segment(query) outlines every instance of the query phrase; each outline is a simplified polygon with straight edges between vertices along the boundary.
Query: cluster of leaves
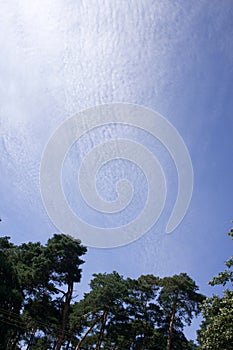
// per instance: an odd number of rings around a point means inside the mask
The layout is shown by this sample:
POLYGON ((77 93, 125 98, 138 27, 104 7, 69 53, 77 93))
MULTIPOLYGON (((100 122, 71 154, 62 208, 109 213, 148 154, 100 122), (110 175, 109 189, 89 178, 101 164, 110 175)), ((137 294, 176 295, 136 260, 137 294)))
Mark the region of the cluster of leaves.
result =
MULTIPOLYGON (((203 304, 202 311, 204 319, 198 332, 198 340, 201 345, 201 350, 232 350, 233 348, 233 292, 232 288, 233 284, 233 255, 225 262, 226 268, 223 272, 221 272, 209 282, 212 285, 222 285, 225 289, 222 296, 214 295, 206 300, 203 304)), ((233 238, 233 229, 230 229, 229 235, 233 238)))
POLYGON ((63 234, 55 234, 44 246, 40 243, 24 243, 18 246, 11 243, 8 237, 0 238, 0 349, 8 350, 19 349, 24 345, 27 350, 60 349, 89 349, 168 350, 191 350, 197 347, 186 339, 183 333, 184 326, 191 323, 192 317, 200 312, 200 305, 204 299, 203 295, 198 293, 198 288, 195 283, 187 274, 183 273, 169 277, 161 278, 150 275, 144 275, 136 279, 124 278, 116 272, 108 274, 94 274, 90 284, 90 291, 84 295, 82 300, 74 302, 74 284, 80 282, 81 276, 80 266, 85 262, 80 258, 86 253, 86 248, 70 237, 63 234))

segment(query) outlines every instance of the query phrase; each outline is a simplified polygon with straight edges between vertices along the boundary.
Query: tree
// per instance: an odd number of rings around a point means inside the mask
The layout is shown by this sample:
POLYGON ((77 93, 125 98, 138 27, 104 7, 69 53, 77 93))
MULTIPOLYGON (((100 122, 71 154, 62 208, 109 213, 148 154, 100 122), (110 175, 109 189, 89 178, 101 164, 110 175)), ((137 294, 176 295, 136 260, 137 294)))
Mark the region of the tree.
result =
POLYGON ((50 279, 52 286, 51 291, 57 291, 63 294, 62 299, 61 325, 58 340, 56 346, 56 350, 60 350, 65 337, 66 328, 68 319, 68 315, 70 310, 70 306, 73 294, 74 284, 80 282, 81 276, 81 272, 80 265, 85 262, 79 257, 86 253, 86 247, 82 246, 79 241, 75 240, 67 235, 61 234, 55 234, 53 238, 49 239, 47 244, 46 249, 44 254, 46 259, 48 259, 50 268, 50 279), (66 290, 64 291, 65 286, 66 286, 66 290), (57 286, 60 286, 59 290, 57 286))
MULTIPOLYGON (((15 245, 10 242, 8 237, 0 238, 0 350, 15 350, 21 348, 24 344, 26 350, 65 350, 74 349, 119 350, 123 349, 134 350, 192 350, 196 348, 192 342, 188 342, 183 333, 184 324, 190 324, 192 317, 199 312, 199 303, 204 297, 197 292, 198 288, 195 283, 188 275, 184 273, 170 277, 160 278, 153 275, 143 275, 136 279, 129 278, 125 279, 115 271, 109 274, 103 273, 94 274, 90 284, 90 291, 84 294, 82 301, 74 302, 73 292, 75 283, 80 282, 81 276, 82 255, 86 253, 86 248, 72 238, 63 234, 55 234, 44 246, 39 242, 31 242, 15 245)), ((225 275, 226 283, 230 282, 231 276, 229 272, 230 264, 225 275)), ((231 313, 227 314, 225 309, 224 316, 230 319, 231 313)), ((216 299, 215 304, 224 306, 216 299)))
POLYGON ((161 291, 158 300, 161 307, 163 311, 164 317, 164 326, 166 330, 167 338, 166 346, 166 350, 170 350, 174 348, 172 346, 172 342, 175 337, 179 332, 183 330, 185 324, 190 325, 192 320, 193 316, 197 316, 200 312, 200 306, 204 299, 203 295, 197 292, 198 288, 194 281, 185 273, 181 273, 181 274, 163 278, 160 281, 161 291))
POLYGON ((71 303, 73 295, 74 284, 81 281, 81 266, 84 261, 80 258, 86 252, 86 248, 81 245, 80 242, 64 234, 55 234, 47 243, 44 247, 40 242, 33 243, 33 242, 26 243, 16 246, 9 242, 9 237, 4 237, 0 239, 0 307, 0 321, 4 322, 4 326, 0 328, 1 337, 0 342, 3 350, 10 349, 23 341, 27 345, 28 349, 47 337, 46 344, 51 343, 56 344, 56 350, 59 350, 66 339, 71 336, 66 331, 71 303))
MULTIPOLYGON (((217 350, 233 350, 233 293, 232 289, 233 281, 233 256, 225 262, 226 268, 223 272, 221 272, 216 276, 209 282, 212 286, 219 284, 225 286, 229 286, 223 291, 223 295, 221 296, 214 295, 206 300, 203 305, 202 308, 203 317, 204 319, 198 332, 198 340, 201 345, 201 349, 206 350, 214 349, 217 350)), ((231 229, 229 233, 230 236, 233 237, 233 229, 231 229)))
POLYGON ((204 302, 203 307, 203 313, 204 321, 202 322, 200 331, 198 333, 198 340, 201 345, 201 349, 206 350, 211 350, 213 349, 218 350, 222 349, 227 350, 233 350, 233 292, 229 290, 226 290, 222 297, 215 295, 209 298, 204 302))
POLYGON ((23 296, 22 292, 20 288, 17 272, 13 263, 13 258, 16 246, 9 241, 10 237, 1 237, 0 240, 0 338, 1 340, 0 345, 0 349, 6 349, 10 345, 14 338, 16 338, 21 326, 20 314, 20 310, 22 305, 23 300, 23 296))
POLYGON ((127 311, 129 319, 130 332, 127 337, 131 339, 131 345, 132 349, 147 349, 151 342, 151 338, 153 334, 155 327, 158 327, 161 322, 161 311, 156 301, 158 296, 158 292, 159 288, 158 284, 159 278, 152 275, 143 275, 136 279, 127 278, 128 288, 128 296, 126 299, 127 311))
POLYGON ((55 293, 52 289, 53 286, 50 279, 51 271, 51 264, 50 260, 46 258, 46 246, 44 246, 39 242, 29 242, 18 245, 13 258, 13 263, 17 272, 20 288, 23 295, 23 302, 21 308, 21 320, 25 326, 20 338, 27 346, 29 348, 38 340, 36 334, 37 332, 41 332, 44 334, 52 331, 52 329, 58 328, 59 316, 58 307, 55 306, 56 302, 55 293))
POLYGON ((93 274, 94 278, 90 282, 91 291, 85 294, 84 299, 80 302, 73 306, 76 310, 76 314, 79 319, 79 326, 82 322, 83 326, 83 333, 76 347, 76 350, 80 349, 82 345, 86 346, 90 340, 95 344, 95 350, 100 350, 102 342, 110 342, 109 334, 111 334, 111 330, 114 324, 114 327, 125 321, 125 313, 123 301, 127 293, 127 287, 123 277, 114 271, 113 273, 109 274, 93 274), (82 309, 82 315, 79 314, 82 309))
MULTIPOLYGON (((225 286, 229 283, 232 287, 233 285, 233 256, 231 256, 226 262, 225 260, 226 269, 222 272, 219 273, 218 276, 213 277, 213 279, 208 283, 211 284, 213 286, 219 284, 225 286)), ((233 241, 233 228, 231 228, 228 234, 232 239, 233 241)))
POLYGON ((196 348, 194 344, 186 339, 182 331, 185 323, 190 324, 193 316, 199 312, 199 304, 204 298, 201 294, 197 293, 198 288, 193 280, 185 273, 161 279, 152 275, 143 275, 136 279, 127 278, 126 280, 116 272, 109 274, 95 274, 90 284, 91 289, 89 293, 86 293, 83 299, 72 306, 72 311, 70 321, 70 329, 73 334, 76 327, 76 336, 80 337, 75 349, 78 350, 83 348, 100 350, 101 349, 109 350, 113 349, 118 350, 122 349, 137 350, 164 350, 167 346, 167 338, 171 335, 172 341, 169 345, 171 350, 192 350, 196 348))

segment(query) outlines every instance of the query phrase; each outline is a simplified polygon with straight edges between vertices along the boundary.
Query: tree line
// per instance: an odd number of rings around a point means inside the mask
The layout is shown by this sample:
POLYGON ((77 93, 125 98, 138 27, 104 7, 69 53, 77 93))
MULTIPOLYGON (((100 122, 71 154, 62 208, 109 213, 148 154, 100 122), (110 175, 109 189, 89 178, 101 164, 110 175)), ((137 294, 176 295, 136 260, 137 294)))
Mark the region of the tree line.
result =
MULTIPOLYGON (((233 350, 233 291, 227 288, 222 296, 214 296, 207 299, 200 293, 195 281, 185 273, 162 278, 151 274, 143 275, 136 279, 125 278, 117 272, 94 274, 90 284, 90 291, 84 294, 82 300, 77 300, 76 290, 81 279, 81 267, 84 262, 83 257, 87 250, 80 242, 65 234, 56 234, 43 245, 39 242, 32 242, 16 245, 11 242, 9 237, 0 237, 0 349, 5 350, 26 349, 39 350, 79 350, 103 349, 108 350, 190 350, 198 349, 210 350, 233 350), (198 332, 198 338, 199 346, 187 340, 184 334, 185 325, 190 325, 194 316, 198 315, 202 311, 203 321, 198 332)), ((226 262, 226 270, 213 279, 211 283, 225 286, 233 281, 233 257, 226 262)))

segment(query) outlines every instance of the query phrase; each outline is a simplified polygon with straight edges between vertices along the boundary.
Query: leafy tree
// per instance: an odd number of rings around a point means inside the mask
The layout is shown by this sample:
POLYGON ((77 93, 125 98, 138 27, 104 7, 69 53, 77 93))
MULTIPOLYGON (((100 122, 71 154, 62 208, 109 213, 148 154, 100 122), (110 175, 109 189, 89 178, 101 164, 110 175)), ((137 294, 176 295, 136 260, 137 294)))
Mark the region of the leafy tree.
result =
POLYGON ((80 265, 85 262, 79 257, 85 254, 87 249, 79 243, 81 242, 76 240, 66 235, 62 234, 55 234, 50 240, 49 238, 46 248, 44 256, 49 262, 50 269, 49 280, 53 291, 56 291, 62 294, 61 327, 56 347, 56 350, 60 349, 64 341, 69 312, 73 294, 74 283, 80 282, 81 276, 81 270, 80 265), (63 287, 58 289, 59 288, 56 286, 63 287), (65 286, 66 290, 64 291, 65 286))
MULTIPOLYGON (((222 272, 219 273, 218 276, 213 277, 213 279, 208 283, 211 284, 213 286, 219 284, 223 285, 224 286, 229 283, 232 287, 233 285, 233 256, 231 256, 226 262, 225 260, 226 269, 222 272)), ((233 227, 228 234, 230 236, 231 236, 233 240, 233 227)))
MULTIPOLYGON (((95 349, 100 349, 103 342, 108 342, 111 340, 106 335, 111 333, 111 328, 117 324, 125 322, 125 312, 123 304, 123 299, 127 292, 126 284, 122 276, 121 276, 115 271, 110 274, 93 274, 94 278, 90 282, 91 291, 85 295, 80 307, 80 303, 78 303, 73 307, 76 308, 77 316, 83 320, 79 324, 84 324, 84 332, 77 345, 75 350, 81 349, 81 346, 86 346, 90 340, 90 339, 95 342, 95 349), (80 310, 83 310, 83 316, 80 315, 80 310)), ((93 342, 91 346, 94 346, 93 342)))
POLYGON ((113 349, 118 350, 122 349, 137 350, 164 350, 167 346, 167 339, 169 335, 171 317, 173 317, 171 350, 192 350, 196 348, 194 344, 186 339, 182 331, 185 323, 190 324, 193 315, 199 313, 199 305, 204 297, 200 294, 196 292, 198 288, 192 279, 185 274, 176 275, 172 277, 168 277, 161 279, 152 275, 143 275, 136 279, 129 279, 125 280, 115 272, 111 274, 95 274, 93 279, 90 284, 91 288, 90 292, 85 294, 84 299, 74 304, 72 310, 71 319, 73 323, 70 328, 74 330, 76 325, 77 333, 80 339, 75 349, 113 349))
MULTIPOLYGON (((174 329, 173 333, 172 344, 172 349, 175 350, 195 350, 199 347, 196 346, 193 341, 188 341, 182 331, 178 331, 174 329)), ((166 329, 162 328, 156 328, 149 344, 148 349, 149 350, 164 350, 166 349, 167 341, 167 335, 166 329)))
POLYGON ((181 274, 163 278, 160 281, 161 291, 158 300, 161 307, 163 311, 164 317, 164 326, 166 330, 165 334, 167 334, 166 350, 174 349, 174 346, 172 346, 173 339, 175 338, 175 334, 179 334, 179 332, 183 330, 185 324, 190 325, 192 319, 194 315, 198 315, 200 311, 200 303, 204 301, 204 296, 197 292, 198 288, 194 281, 185 273, 181 273, 181 274))
POLYGON ((80 242, 64 234, 56 234, 43 246, 38 242, 34 243, 30 242, 16 246, 9 242, 9 238, 5 237, 0 239, 0 261, 1 265, 0 276, 0 321, 4 321, 4 326, 0 328, 1 336, 1 347, 5 350, 20 343, 23 340, 31 348, 38 343, 40 338, 45 340, 48 334, 52 335, 45 341, 52 343, 56 350, 60 349, 62 345, 70 335, 66 331, 73 293, 74 284, 80 281, 81 275, 81 266, 84 261, 80 258, 86 252, 86 248, 81 245, 80 242), (12 346, 13 337, 15 340, 12 346))
POLYGON ((158 295, 159 286, 158 285, 159 278, 152 275, 141 275, 137 280, 133 279, 127 279, 128 285, 128 296, 126 299, 127 311, 129 318, 130 331, 129 335, 131 339, 131 345, 132 349, 147 349, 150 342, 153 334, 154 328, 160 324, 161 320, 161 311, 159 307, 156 302, 158 295))
POLYGON ((226 290, 222 297, 215 295, 207 299, 203 305, 203 314, 204 320, 202 323, 201 328, 198 334, 198 340, 201 345, 201 349, 206 350, 214 349, 217 350, 223 349, 226 350, 233 350, 233 292, 229 290, 226 290))
MULTIPOLYGON (((206 300, 203 305, 202 310, 203 315, 204 319, 198 332, 198 340, 201 345, 201 349, 206 350, 214 349, 217 350, 232 350, 233 348, 233 293, 232 289, 233 279, 233 256, 225 262, 226 268, 223 272, 221 272, 209 282, 212 285, 220 284, 224 286, 224 287, 228 285, 229 287, 225 289, 222 297, 214 295, 206 300)), ((230 236, 233 237, 233 229, 231 229, 229 233, 230 236)))
POLYGON ((0 349, 4 350, 12 343, 14 338, 16 338, 21 326, 20 314, 20 310, 22 305, 23 299, 23 295, 20 289, 19 282, 16 270, 12 260, 16 247, 9 241, 10 237, 1 237, 0 240, 0 341, 0 349))
MULTIPOLYGON (((66 350, 73 349, 138 350, 193 350, 197 348, 192 342, 188 342, 183 333, 184 324, 190 324, 192 317, 199 312, 199 304, 204 297, 197 292, 198 288, 193 280, 185 273, 169 277, 161 278, 150 275, 143 275, 136 279, 129 278, 125 279, 115 271, 109 274, 103 273, 94 274, 90 284, 90 291, 78 302, 74 302, 73 292, 75 283, 81 282, 81 266, 84 262, 81 258, 87 250, 79 242, 64 234, 55 234, 44 246, 39 242, 28 242, 17 246, 11 243, 8 237, 0 238, 0 349, 5 350, 19 349, 24 345, 27 350, 66 350)), ((231 282, 230 267, 229 263, 225 278, 226 283, 231 282)), ((223 305, 216 298, 216 305, 223 305)))

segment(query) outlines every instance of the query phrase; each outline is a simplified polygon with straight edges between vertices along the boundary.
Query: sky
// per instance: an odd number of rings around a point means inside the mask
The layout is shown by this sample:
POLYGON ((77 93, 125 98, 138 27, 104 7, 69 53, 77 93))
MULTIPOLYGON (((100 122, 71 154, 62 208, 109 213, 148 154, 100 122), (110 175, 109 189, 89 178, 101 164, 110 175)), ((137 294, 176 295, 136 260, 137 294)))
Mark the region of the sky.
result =
MULTIPOLYGON (((233 94, 233 4, 231 0, 169 1, 119 1, 66 1, 58 0, 42 1, 0 1, 0 152, 0 215, 2 219, 0 233, 11 237, 16 244, 27 241, 40 241, 44 243, 55 233, 60 232, 50 218, 44 206, 40 189, 40 166, 45 147, 57 128, 79 112, 98 105, 117 103, 127 103, 139 105, 157 112, 169 121, 182 137, 191 157, 194 177, 193 195, 187 213, 178 227, 168 235, 165 230, 177 193, 178 180, 173 160, 156 139, 141 130, 125 127, 93 130, 91 136, 85 136, 72 146, 64 161, 63 184, 70 206, 92 224, 96 219, 98 226, 107 222, 112 226, 125 223, 136 216, 146 201, 147 181, 141 170, 128 161, 117 160, 102 168, 97 178, 97 186, 102 196, 110 200, 116 199, 114 184, 117 176, 125 177, 135 185, 135 196, 130 211, 113 216, 100 214, 87 207, 81 199, 77 184, 77 169, 81 161, 81 153, 93 143, 94 147, 101 141, 120 135, 140 142, 158 158, 166 176, 167 184, 167 195, 164 211, 151 229, 137 240, 121 247, 104 249, 90 247, 85 258, 82 282, 77 291, 81 295, 88 287, 92 273, 117 271, 125 276, 134 278, 147 273, 163 276, 186 272, 196 281, 202 293, 209 295, 219 290, 209 286, 207 281, 224 268, 224 262, 232 253, 232 245, 227 233, 231 226, 232 212, 233 94)), ((190 338, 195 338, 195 326, 186 332, 190 338)))

